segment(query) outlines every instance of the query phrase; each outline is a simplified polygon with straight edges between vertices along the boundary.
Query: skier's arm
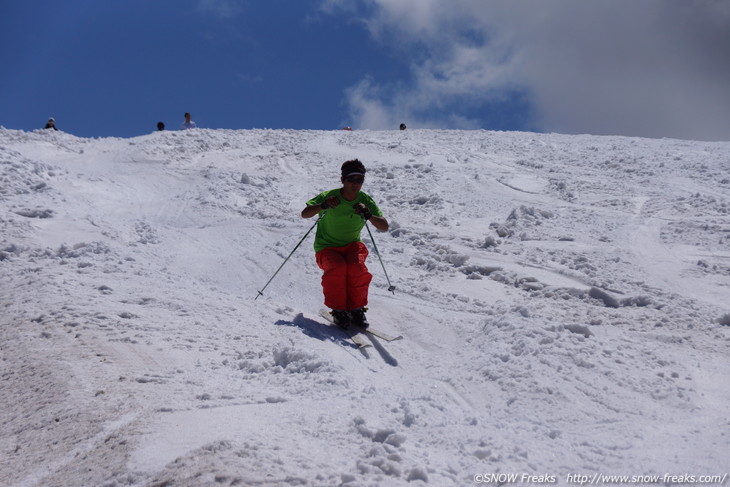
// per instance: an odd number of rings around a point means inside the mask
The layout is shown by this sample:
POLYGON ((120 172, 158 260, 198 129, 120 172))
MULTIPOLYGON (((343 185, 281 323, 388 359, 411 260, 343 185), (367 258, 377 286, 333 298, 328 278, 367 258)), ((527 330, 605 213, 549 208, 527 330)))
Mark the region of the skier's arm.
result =
POLYGON ((364 220, 370 222, 379 230, 384 232, 388 230, 389 226, 388 221, 384 217, 380 216, 373 215, 367 207, 362 203, 358 203, 354 208, 355 212, 359 214, 364 220))
POLYGON ((388 231, 389 227, 388 220, 381 216, 376 216, 372 215, 367 221, 373 224, 374 227, 380 231, 384 232, 388 231))
POLYGON ((305 209, 301 212, 301 216, 304 218, 310 218, 318 214, 322 209, 321 205, 317 204, 318 205, 313 205, 305 207, 305 209))
POLYGON ((320 212, 329 208, 335 207, 340 204, 340 200, 335 196, 331 196, 322 203, 321 204, 309 205, 302 211, 301 216, 304 218, 310 218, 316 215, 320 212))

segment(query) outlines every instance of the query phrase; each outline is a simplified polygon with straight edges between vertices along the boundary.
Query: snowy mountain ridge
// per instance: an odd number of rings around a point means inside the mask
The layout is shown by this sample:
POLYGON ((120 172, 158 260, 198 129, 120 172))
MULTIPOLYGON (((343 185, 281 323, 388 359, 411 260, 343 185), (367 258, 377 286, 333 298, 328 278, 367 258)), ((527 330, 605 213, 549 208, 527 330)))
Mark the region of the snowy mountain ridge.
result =
POLYGON ((392 131, 197 130, 155 133, 130 139, 85 139, 50 131, 22 132, 0 128, 0 343, 3 365, 0 386, 0 484, 16 486, 471 485, 498 474, 554 477, 563 486, 579 475, 725 475, 729 461, 730 390, 727 386, 730 331, 730 143, 477 131, 392 131), (339 165, 357 157, 369 168, 363 190, 373 196, 392 225, 389 233, 372 232, 396 291, 392 295, 366 232, 372 283, 368 319, 380 330, 404 335, 402 342, 377 341, 363 353, 317 315, 323 300, 310 236, 258 300, 253 299, 314 222, 298 216, 307 199, 339 185, 339 165))

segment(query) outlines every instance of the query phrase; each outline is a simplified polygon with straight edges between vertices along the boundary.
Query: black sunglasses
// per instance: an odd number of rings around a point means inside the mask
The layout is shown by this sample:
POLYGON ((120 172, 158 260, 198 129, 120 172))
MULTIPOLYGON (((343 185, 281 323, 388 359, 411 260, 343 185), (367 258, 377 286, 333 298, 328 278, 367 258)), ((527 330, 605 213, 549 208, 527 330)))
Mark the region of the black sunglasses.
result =
POLYGON ((346 180, 351 183, 362 184, 364 181, 364 176, 348 176, 350 177, 346 177, 346 180))

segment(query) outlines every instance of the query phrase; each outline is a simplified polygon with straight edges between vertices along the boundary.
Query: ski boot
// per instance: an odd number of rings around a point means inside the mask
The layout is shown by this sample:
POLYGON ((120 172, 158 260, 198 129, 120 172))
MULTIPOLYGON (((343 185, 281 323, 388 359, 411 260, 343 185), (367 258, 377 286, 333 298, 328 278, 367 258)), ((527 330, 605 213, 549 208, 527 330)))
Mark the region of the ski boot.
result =
POLYGON ((334 324, 346 330, 352 324, 352 320, 349 312, 341 310, 332 310, 331 314, 333 318, 334 324))
POLYGON ((350 312, 352 324, 360 328, 365 329, 369 328, 369 321, 368 323, 365 313, 367 308, 359 308, 350 312))

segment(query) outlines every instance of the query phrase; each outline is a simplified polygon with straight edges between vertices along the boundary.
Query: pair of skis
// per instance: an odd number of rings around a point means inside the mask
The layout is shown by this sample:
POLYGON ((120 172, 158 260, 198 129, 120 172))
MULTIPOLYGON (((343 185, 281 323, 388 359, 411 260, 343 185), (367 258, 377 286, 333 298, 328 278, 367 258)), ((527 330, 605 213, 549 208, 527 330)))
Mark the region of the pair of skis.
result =
MULTIPOLYGON (((365 339, 365 335, 371 335, 381 339, 387 342, 390 342, 402 339, 403 335, 393 336, 369 327, 365 329, 352 325, 347 328, 338 327, 346 333, 354 344, 360 349, 370 347, 373 345, 365 339)), ((321 309, 319 314, 330 323, 335 324, 331 312, 325 309, 321 309)))

